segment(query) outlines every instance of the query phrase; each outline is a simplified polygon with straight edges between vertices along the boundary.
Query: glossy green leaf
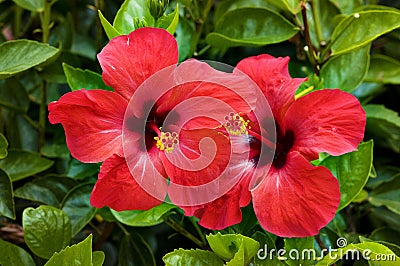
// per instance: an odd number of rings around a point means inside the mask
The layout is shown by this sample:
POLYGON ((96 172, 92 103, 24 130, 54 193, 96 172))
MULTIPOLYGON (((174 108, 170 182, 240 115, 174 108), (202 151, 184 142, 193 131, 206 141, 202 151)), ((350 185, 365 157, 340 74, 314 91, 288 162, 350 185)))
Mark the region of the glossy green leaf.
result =
POLYGON ((24 238, 26 243, 33 253, 43 258, 49 259, 54 253, 59 251, 68 245, 71 239, 71 225, 68 216, 62 211, 54 207, 42 205, 35 209, 30 207, 29 207, 24 210, 22 220, 24 232, 24 238))
POLYGON ((15 209, 13 197, 13 190, 11 181, 7 173, 0 169, 0 216, 4 216, 13 219, 15 219, 15 209))
POLYGON ((355 203, 360 203, 367 199, 368 197, 368 193, 367 191, 363 189, 363 191, 362 189, 358 195, 357 193, 357 196, 351 201, 355 203))
POLYGON ((139 234, 135 233, 131 233, 129 236, 125 236, 122 240, 119 253, 119 265, 123 266, 128 265, 147 265, 149 266, 156 265, 155 259, 152 250, 146 242, 139 234))
POLYGON ((17 5, 21 7, 30 11, 37 12, 43 12, 44 10, 44 1, 42 0, 13 0, 17 5))
POLYGON ((346 15, 352 13, 356 8, 361 6, 362 4, 362 0, 330 0, 330 2, 334 4, 339 10, 340 8, 341 13, 346 14, 346 15))
POLYGON ((228 12, 219 20, 215 28, 215 31, 207 35, 206 40, 210 45, 223 48, 242 45, 253 46, 263 45, 282 42, 292 37, 298 32, 298 28, 276 12, 263 8, 242 8, 228 12))
POLYGON ((289 258, 285 263, 291 266, 304 265, 313 265, 313 261, 315 256, 315 252, 309 251, 314 249, 314 238, 312 237, 308 237, 304 238, 285 238, 284 240, 285 246, 284 244, 284 248, 288 253, 289 251, 288 257, 289 258), (300 254, 304 254, 304 256, 298 256, 298 261, 297 258, 297 254, 296 253, 290 254, 291 250, 297 250, 300 254), (296 259, 296 260, 294 260, 290 257, 295 257, 296 259))
POLYGON ((46 144, 41 148, 40 153, 44 156, 50 158, 58 158, 69 159, 70 157, 70 153, 68 147, 67 148, 66 144, 46 144))
POLYGON ((19 39, 21 40, 10 41, 0 44, 0 79, 7 78, 14 75, 45 62, 56 56, 59 50, 57 48, 41 43, 35 41, 27 40, 19 39))
POLYGON ((105 85, 100 74, 94 72, 89 70, 83 70, 79 68, 75 68, 63 62, 63 67, 65 75, 67 79, 68 84, 72 91, 78 90, 83 88, 89 90, 93 89, 114 90, 110 87, 105 85))
POLYGON ((332 55, 336 55, 349 52, 357 49, 369 43, 378 37, 395 29, 400 27, 400 12, 389 11, 385 10, 370 10, 368 11, 364 11, 350 15, 341 21, 336 27, 332 35, 332 55))
POLYGON ((5 241, 0 238, 0 248, 1 252, 0 261, 0 265, 7 266, 36 266, 36 265, 29 253, 20 247, 9 242, 5 241))
POLYGON ((128 34, 135 29, 134 22, 134 18, 144 19, 148 27, 149 26, 154 26, 155 22, 153 17, 151 16, 150 11, 147 5, 147 0, 125 0, 121 7, 118 11, 114 20, 113 25, 116 30, 122 34, 128 34))
POLYGON ((111 211, 115 218, 120 222, 127 225, 132 226, 151 226, 159 224, 163 221, 162 216, 171 210, 177 207, 169 203, 164 203, 149 210, 145 211, 136 210, 130 211, 123 211, 119 212, 112 210, 111 211))
POLYGON ((99 171, 99 166, 96 164, 82 163, 73 158, 71 158, 67 169, 65 175, 72 178, 77 179, 84 179, 93 176, 97 176, 97 175, 99 171))
POLYGON ((9 78, 4 80, 0 80, 0 106, 2 106, 15 111, 19 113, 24 113, 28 110, 29 106, 29 97, 23 86, 22 86, 20 81, 14 78, 9 78))
POLYGON ((369 235, 369 239, 373 240, 374 241, 381 241, 390 242, 396 245, 400 245, 400 232, 397 230, 393 229, 389 227, 382 227, 375 230, 369 235))
POLYGON ((289 11, 293 14, 294 14, 298 13, 301 9, 300 2, 300 0, 266 0, 266 2, 271 4, 275 6, 281 10, 282 11, 289 11))
POLYGON ((74 180, 66 177, 54 176, 46 176, 46 177, 34 179, 32 182, 27 182, 21 187, 17 188, 14 192, 16 197, 21 198, 32 201, 42 203, 56 207, 60 207, 62 201, 70 189, 72 189, 78 183, 74 180))
POLYGON ((285 7, 282 3, 282 1, 270 0, 226 0, 218 2, 214 14, 214 25, 218 24, 219 19, 226 13, 236 9, 252 7, 250 8, 266 8, 277 12, 282 11, 286 8, 285 7))
POLYGON ((0 159, 4 159, 8 154, 8 149, 7 151, 8 146, 8 142, 4 135, 1 132, 0 134, 0 159))
POLYGON ((370 49, 370 45, 366 45, 365 47, 359 49, 352 52, 340 55, 332 58, 322 67, 321 72, 321 76, 324 80, 324 84, 326 88, 339 88, 344 91, 348 92, 352 92, 360 85, 366 75, 368 70, 370 57, 369 53, 370 49))
POLYGON ((251 261, 252 257, 256 255, 259 249, 260 245, 257 241, 248 237, 238 234, 229 234, 223 235, 220 233, 213 235, 207 235, 206 237, 209 244, 211 248, 218 256, 227 261, 230 261, 225 265, 247 265, 251 261))
POLYGON ((99 9, 98 12, 98 13, 100 20, 101 23, 107 36, 110 40, 115 37, 120 35, 122 34, 118 32, 107 20, 103 15, 99 9))
POLYGON ((63 204, 62 209, 69 217, 71 222, 72 236, 74 236, 84 228, 92 219, 96 213, 96 209, 90 205, 90 195, 93 188, 93 184, 83 184, 76 187, 70 191, 64 200, 63 204))
POLYGON ((258 230, 256 233, 252 235, 252 239, 256 240, 260 244, 260 248, 257 252, 256 256, 253 257, 252 263, 256 266, 265 266, 272 265, 281 266, 288 265, 282 259, 282 261, 278 259, 276 249, 275 242, 273 238, 272 239, 272 234, 268 234, 262 233, 258 230))
POLYGON ((386 165, 388 166, 380 166, 376 168, 376 178, 370 178, 365 186, 370 189, 373 189, 386 182, 389 182, 397 178, 400 178, 400 167, 392 166, 390 165, 386 165))
POLYGON ((361 191, 367 182, 371 169, 373 152, 373 141, 371 140, 367 142, 362 143, 358 146, 358 150, 344 155, 335 157, 331 156, 322 161, 320 165, 326 166, 338 180, 339 182, 341 194, 341 198, 338 210, 342 209, 352 202, 352 201, 361 191))
POLYGON ((195 27, 193 22, 188 20, 183 17, 181 17, 178 24, 175 35, 176 35, 176 40, 178 45, 179 57, 179 62, 181 62, 191 56, 191 46, 195 31, 195 27))
POLYGON ((92 266, 92 235, 89 235, 86 239, 79 243, 71 246, 67 247, 61 251, 54 254, 44 266, 57 266, 61 265, 76 266, 92 266))
POLYGON ((10 177, 12 181, 16 181, 33 175, 41 172, 49 168, 53 163, 53 161, 46 159, 42 157, 37 153, 19 150, 9 150, 8 156, 4 159, 0 160, 0 168, 4 170, 10 177))
POLYGON ((188 265, 199 266, 207 266, 211 265, 216 266, 221 266, 225 263, 215 254, 209 251, 196 249, 196 250, 191 249, 191 250, 178 249, 165 255, 163 258, 163 260, 166 266, 184 266, 188 265))
POLYGON ((385 206, 390 210, 400 215, 400 182, 397 181, 399 180, 393 180, 393 181, 385 183, 381 185, 376 188, 370 193, 369 200, 370 203, 376 206, 385 206))
POLYGON ((400 84, 400 61, 394 59, 390 57, 383 55, 377 55, 372 56, 371 58, 369 70, 365 80, 371 82, 383 83, 396 84, 400 84))
POLYGON ((376 144, 385 147, 390 148, 396 152, 400 154, 400 118, 398 114, 392 110, 386 108, 382 105, 370 104, 364 107, 365 112, 366 110, 367 117, 366 136, 374 138, 376 144))
POLYGON ((395 255, 390 249, 383 245, 378 243, 372 242, 362 242, 364 243, 353 244, 349 244, 342 248, 338 248, 337 251, 332 251, 316 264, 318 266, 323 266, 332 265, 340 259, 347 256, 347 258, 363 258, 363 255, 371 261, 376 264, 371 265, 390 266, 396 266, 400 258, 395 255), (387 259, 388 256, 397 261, 384 260, 380 260, 384 255, 387 259), (353 252, 355 251, 359 251, 361 253, 353 252), (379 260, 379 265, 375 263, 378 262, 379 260))
POLYGON ((179 5, 177 4, 175 9, 174 12, 170 13, 171 14, 165 15, 165 14, 157 20, 157 24, 155 25, 159 28, 162 28, 167 30, 170 34, 174 34, 177 28, 179 20, 179 5))
POLYGON ((96 251, 92 253, 92 262, 93 266, 102 266, 105 260, 105 253, 101 251, 96 251))

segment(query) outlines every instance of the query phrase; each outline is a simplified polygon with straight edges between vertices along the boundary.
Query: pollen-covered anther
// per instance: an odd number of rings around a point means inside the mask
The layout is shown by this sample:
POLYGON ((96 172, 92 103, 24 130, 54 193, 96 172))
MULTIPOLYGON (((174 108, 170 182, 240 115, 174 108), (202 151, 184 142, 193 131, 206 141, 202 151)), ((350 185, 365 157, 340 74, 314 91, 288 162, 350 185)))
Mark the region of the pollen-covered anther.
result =
POLYGON ((157 142, 156 144, 157 148, 164 151, 168 153, 171 153, 179 142, 178 138, 178 134, 175 132, 169 133, 171 132, 161 132, 161 135, 158 137, 154 137, 154 138, 157 142))
POLYGON ((249 121, 245 121, 239 114, 235 114, 232 112, 227 116, 225 116, 225 120, 224 125, 229 134, 233 135, 237 135, 248 134, 248 130, 247 129, 249 121))

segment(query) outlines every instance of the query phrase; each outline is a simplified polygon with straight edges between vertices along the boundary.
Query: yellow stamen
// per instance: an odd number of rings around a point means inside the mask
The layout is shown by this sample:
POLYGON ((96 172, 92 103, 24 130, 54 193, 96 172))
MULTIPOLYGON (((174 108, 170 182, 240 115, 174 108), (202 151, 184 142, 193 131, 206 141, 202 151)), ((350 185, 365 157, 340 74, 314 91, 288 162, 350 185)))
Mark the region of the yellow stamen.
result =
POLYGON ((296 100, 301 97, 312 91, 314 88, 314 86, 311 86, 307 88, 299 93, 295 95, 295 100, 296 100))
POLYGON ((154 137, 154 138, 157 142, 156 144, 157 148, 168 153, 171 153, 179 142, 178 138, 178 134, 175 132, 169 133, 171 132, 161 132, 161 135, 158 137, 154 137))
POLYGON ((249 121, 249 120, 246 121, 238 114, 231 113, 227 116, 225 116, 225 121, 224 125, 229 134, 238 136, 244 134, 248 134, 248 130, 247 129, 249 121))

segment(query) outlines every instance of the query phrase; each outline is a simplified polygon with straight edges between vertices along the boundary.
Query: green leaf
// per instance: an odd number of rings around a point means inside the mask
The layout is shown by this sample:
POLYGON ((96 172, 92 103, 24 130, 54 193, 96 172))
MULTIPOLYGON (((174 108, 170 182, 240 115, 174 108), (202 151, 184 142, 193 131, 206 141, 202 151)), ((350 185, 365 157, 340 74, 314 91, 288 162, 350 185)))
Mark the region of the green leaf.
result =
POLYGON ((58 144, 52 143, 54 144, 46 144, 41 148, 40 153, 44 156, 50 158, 58 158, 69 159, 70 157, 70 153, 67 146, 64 144, 58 144))
POLYGON ((171 210, 177 207, 169 203, 164 203, 149 210, 145 211, 136 210, 130 211, 123 211, 119 212, 112 210, 111 211, 115 218, 120 222, 127 225, 132 226, 151 226, 159 224, 163 221, 162 216, 171 210))
POLYGON ((201 250, 198 249, 194 250, 192 249, 190 250, 179 249, 164 255, 163 260, 166 266, 184 266, 188 265, 203 266, 207 266, 211 265, 216 266, 221 266, 225 264, 218 256, 213 253, 209 251, 201 250))
POLYGON ((363 189, 363 191, 362 189, 358 195, 357 193, 357 196, 351 201, 355 203, 360 203, 367 199, 368 197, 368 193, 367 191, 363 189))
POLYGON ((82 230, 92 219, 96 213, 96 209, 90 205, 90 195, 93 188, 93 184, 83 184, 72 189, 65 198, 63 203, 62 210, 69 216, 71 223, 72 236, 74 236, 82 230))
POLYGON ((294 14, 298 13, 301 9, 300 2, 300 0, 266 0, 266 2, 271 4, 275 6, 283 11, 289 11, 293 14, 294 14))
POLYGON ((0 265, 7 266, 13 266, 11 265, 20 266, 36 266, 36 265, 30 254, 23 249, 9 242, 5 241, 0 238, 0 248, 1 252, 0 261, 0 265))
POLYGON ((383 55, 377 54, 372 56, 368 73, 365 80, 371 82, 395 84, 400 84, 400 61, 394 59, 390 57, 383 55))
POLYGON ((92 262, 93 266, 102 266, 105 260, 105 253, 101 251, 96 251, 92 253, 92 262))
POLYGON ((65 175, 72 178, 77 179, 84 179, 93 176, 97 175, 99 171, 99 168, 97 164, 82 163, 73 158, 71 158, 71 160, 66 171, 65 175))
POLYGON ((28 182, 14 191, 15 197, 21 198, 32 201, 42 203, 56 207, 60 207, 62 201, 70 189, 71 189, 78 183, 74 180, 66 177, 54 176, 46 176, 46 177, 34 179, 32 182, 28 182))
POLYGON ((324 84, 326 88, 339 88, 344 91, 348 92, 352 92, 360 85, 366 75, 368 70, 370 57, 369 53, 371 45, 367 45, 364 47, 359 49, 352 52, 340 55, 332 58, 322 67, 321 72, 321 76, 324 80, 324 84))
POLYGON ((271 265, 282 266, 287 265, 285 262, 278 259, 277 254, 275 243, 274 239, 272 238, 273 234, 268 234, 262 233, 258 230, 256 233, 252 235, 253 239, 259 242, 260 246, 260 248, 258 252, 257 250, 257 254, 253 259, 252 263, 256 266, 266 266, 271 265))
POLYGON ((395 112, 391 110, 384 107, 383 105, 369 104, 364 107, 367 117, 366 135, 374 138, 376 144, 385 147, 390 148, 396 152, 400 154, 400 119, 399 115, 395 112))
POLYGON ((376 169, 376 178, 370 178, 366 185, 367 188, 372 189, 376 188, 377 187, 383 183, 392 181, 396 178, 400 178, 400 168, 395 166, 388 165, 386 166, 381 166, 376 169))
POLYGON ((57 266, 61 265, 76 266, 92 266, 92 235, 89 235, 86 239, 79 243, 71 246, 67 247, 58 253, 56 252, 49 260, 44 266, 57 266))
POLYGON ((286 10, 285 6, 284 6, 282 1, 278 0, 279 1, 273 0, 224 0, 226 1, 222 1, 217 4, 216 9, 214 13, 214 25, 218 24, 219 19, 226 13, 236 9, 252 7, 250 8, 265 8, 278 12, 285 10, 286 10))
POLYGON ((103 15, 99 9, 98 12, 98 13, 100 20, 101 23, 108 38, 111 39, 120 35, 121 35, 107 20, 103 15))
POLYGON ((4 171, 0 169, 0 216, 4 216, 13 219, 15 219, 15 209, 13 197, 13 190, 11 181, 8 175, 4 171))
MULTIPOLYGON (((43 258, 49 259, 54 253, 59 251, 68 245, 71 239, 71 225, 68 216, 62 211, 54 207, 42 205, 35 209, 30 207, 26 208, 23 212, 22 220, 24 232, 24 238, 26 243, 33 253, 43 258)), ((62 263, 57 265, 63 265, 62 263)))
POLYGON ((349 52, 366 45, 378 37, 395 29, 400 27, 400 12, 389 11, 385 10, 371 10, 367 11, 364 11, 350 15, 341 21, 334 30, 332 37, 332 55, 336 55, 349 52))
POLYGON ((334 4, 336 7, 340 9, 341 13, 346 14, 346 15, 352 13, 356 8, 361 6, 362 4, 362 0, 330 0, 330 2, 334 4))
POLYGON ((282 42, 292 37, 298 32, 298 28, 276 12, 263 8, 240 8, 228 12, 219 20, 215 28, 215 32, 208 34, 206 38, 207 43, 213 46, 223 48, 245 45, 252 46, 256 46, 282 42))
POLYGON ((8 148, 8 142, 4 135, 1 132, 0 135, 0 159, 5 159, 3 158, 7 157, 8 153, 7 146, 8 148))
POLYGON ((395 213, 400 215, 400 200, 399 202, 400 194, 400 181, 399 183, 396 179, 395 180, 383 184, 379 186, 373 190, 372 191, 369 198, 369 202, 375 206, 386 206, 387 208, 395 213))
POLYGON ((181 17, 178 24, 175 35, 176 35, 176 40, 178 44, 179 58, 179 62, 181 62, 187 58, 191 56, 191 45, 192 41, 195 31, 195 27, 193 22, 188 20, 183 17, 181 17))
POLYGON ((14 75, 45 62, 50 59, 57 55, 59 50, 57 48, 41 43, 35 41, 27 40, 19 39, 21 40, 9 41, 0 44, 0 79, 4 79, 14 75))
POLYGON ((358 146, 358 150, 344 155, 335 157, 331 156, 322 161, 320 165, 326 166, 338 180, 339 182, 341 194, 341 198, 338 210, 342 209, 352 202, 352 201, 361 191, 365 185, 368 179, 372 164, 373 152, 373 141, 372 140, 362 143, 358 146))
POLYGON ((17 5, 21 7, 30 11, 37 12, 43 12, 44 10, 44 1, 42 0, 13 0, 17 5))
POLYGON ((125 236, 122 240, 121 245, 119 251, 119 265, 123 266, 128 265, 156 265, 155 259, 151 249, 144 239, 138 234, 133 232, 129 236, 125 236))
POLYGON ((110 87, 105 85, 100 74, 94 72, 89 70, 83 70, 79 68, 75 68, 65 63, 62 63, 65 75, 67 79, 68 84, 72 91, 78 90, 83 88, 88 90, 95 89, 100 89, 112 91, 113 89, 110 87))
POLYGON ((41 172, 47 169, 53 165, 53 161, 43 158, 38 153, 19 150, 9 150, 8 156, 4 159, 0 160, 0 168, 4 170, 10 177, 13 182, 33 175, 41 172))
POLYGON ((179 7, 177 3, 175 10, 171 14, 165 15, 165 14, 157 20, 157 27, 160 28, 166 29, 170 34, 174 34, 177 28, 179 20, 179 7))
POLYGON ((206 237, 209 244, 212 250, 220 257, 226 261, 230 261, 225 265, 248 265, 252 258, 257 252, 260 246, 258 242, 248 237, 238 234, 229 234, 223 235, 220 233, 213 235, 207 235, 206 237))
POLYGON ((400 245, 400 232, 391 228, 387 227, 382 227, 375 230, 370 234, 369 239, 376 241, 381 241, 390 242, 397 245, 400 245))
POLYGON ((4 80, 0 80, 0 105, 15 111, 19 113, 26 113, 29 107, 29 97, 27 93, 22 85, 20 81, 14 78, 9 78, 4 80))
POLYGON ((128 34, 135 29, 134 22, 134 18, 144 19, 147 25, 151 27, 155 25, 154 19, 151 15, 150 11, 147 5, 147 0, 125 0, 121 7, 118 11, 114 20, 113 25, 116 30, 122 34, 128 34))
POLYGON ((284 240, 285 244, 284 249, 288 252, 289 258, 286 262, 287 264, 291 266, 304 265, 313 265, 313 261, 315 257, 316 252, 312 252, 314 249, 314 238, 312 237, 307 237, 305 238, 285 238, 284 240), (292 260, 290 254, 291 250, 295 250, 298 251, 299 256, 294 252, 292 252, 294 257, 298 257, 300 259, 298 260, 292 260), (304 253, 304 256, 300 256, 300 254, 303 255, 304 253))
POLYGON ((398 264, 395 262, 400 260, 390 249, 383 245, 378 243, 372 242, 365 242, 361 243, 355 244, 350 244, 345 247, 333 250, 315 265, 320 266, 324 266, 331 265, 337 261, 342 258, 363 258, 363 254, 367 258, 374 263, 379 262, 379 264, 373 264, 371 265, 390 266, 394 266, 398 264), (390 257, 396 261, 385 260, 380 260, 384 255, 386 258, 390 257), (355 251, 359 251, 361 253, 356 253, 355 251))

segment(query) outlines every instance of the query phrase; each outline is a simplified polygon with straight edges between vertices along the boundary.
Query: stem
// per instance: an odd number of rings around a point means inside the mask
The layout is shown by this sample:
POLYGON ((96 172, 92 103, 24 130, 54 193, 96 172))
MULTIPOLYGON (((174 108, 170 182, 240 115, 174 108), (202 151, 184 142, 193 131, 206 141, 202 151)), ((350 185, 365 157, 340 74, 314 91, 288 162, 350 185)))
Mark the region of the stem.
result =
POLYGON ((196 237, 194 236, 172 218, 169 216, 164 216, 162 217, 164 221, 167 225, 168 225, 173 229, 193 242, 200 247, 204 249, 208 248, 207 247, 207 244, 196 237))
MULTIPOLYGON (((328 250, 324 243, 323 242, 320 237, 320 235, 316 235, 315 238, 316 241, 321 249, 322 250, 324 250, 323 254, 324 256, 328 254, 328 250)), ((335 262, 334 264, 331 265, 336 266, 335 262)))
POLYGON ((19 38, 21 31, 21 22, 23 9, 17 5, 15 5, 14 25, 14 30, 13 34, 15 39, 19 38))
POLYGON ((302 1, 304 2, 301 2, 301 9, 302 17, 304 25, 304 29, 303 34, 304 37, 309 50, 310 55, 310 59, 311 63, 314 73, 315 73, 319 76, 320 73, 319 68, 317 61, 315 57, 316 54, 313 46, 311 41, 310 34, 309 26, 308 24, 306 10, 306 1, 302 1))
MULTIPOLYGON (((96 22, 96 51, 98 51, 100 50, 102 46, 102 42, 103 32, 102 25, 99 16, 95 16, 97 17, 96 22)), ((97 10, 95 11, 102 10, 103 10, 104 6, 104 0, 95 0, 94 2, 97 10)), ((98 12, 95 13, 98 14, 98 12)))
POLYGON ((44 43, 48 43, 49 39, 50 28, 51 10, 51 0, 44 0, 44 10, 41 16, 42 36, 42 42, 44 43))
POLYGON ((116 223, 120 229, 121 229, 126 236, 130 236, 130 234, 123 225, 118 222, 116 222, 116 223))
MULTIPOLYGON (((192 41, 191 48, 191 54, 195 54, 197 49, 197 46, 201 36, 205 22, 207 18, 209 12, 214 2, 213 0, 207 0, 207 1, 203 9, 203 11, 200 17, 195 21, 196 25, 196 31, 192 41)), ((197 14, 199 9, 197 5, 197 0, 195 0, 194 3, 196 6, 195 10, 197 14)))
POLYGON ((196 231, 200 237, 203 243, 206 243, 206 239, 197 222, 195 220, 194 222, 194 217, 189 217, 189 219, 191 222, 196 231))
POLYGON ((320 5, 318 1, 316 2, 315 2, 312 0, 310 0, 310 2, 312 13, 313 18, 318 41, 320 43, 324 40, 321 28, 320 19, 319 5, 320 5), (318 7, 316 6, 317 4, 318 6, 318 7))

